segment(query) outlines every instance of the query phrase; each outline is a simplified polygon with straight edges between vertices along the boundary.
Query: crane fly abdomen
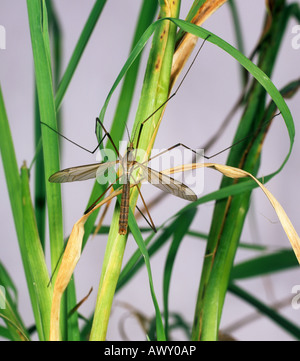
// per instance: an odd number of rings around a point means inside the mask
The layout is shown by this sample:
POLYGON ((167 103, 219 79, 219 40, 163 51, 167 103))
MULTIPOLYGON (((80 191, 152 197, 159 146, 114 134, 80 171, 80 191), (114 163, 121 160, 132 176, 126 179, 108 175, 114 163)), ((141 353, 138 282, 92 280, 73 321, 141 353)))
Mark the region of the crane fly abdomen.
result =
POLYGON ((130 183, 128 179, 125 180, 127 180, 125 184, 123 184, 123 190, 122 195, 120 208, 119 227, 119 234, 122 235, 126 235, 127 231, 128 223, 129 203, 130 191, 130 183))

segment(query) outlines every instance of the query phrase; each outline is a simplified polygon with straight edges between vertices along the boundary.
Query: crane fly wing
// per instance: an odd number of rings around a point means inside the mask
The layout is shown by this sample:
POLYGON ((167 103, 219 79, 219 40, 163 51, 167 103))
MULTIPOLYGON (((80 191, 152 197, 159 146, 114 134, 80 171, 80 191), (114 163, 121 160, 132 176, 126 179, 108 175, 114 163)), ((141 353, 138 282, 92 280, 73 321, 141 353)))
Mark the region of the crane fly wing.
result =
POLYGON ((95 178, 104 174, 107 169, 117 164, 120 161, 112 161, 114 162, 98 163, 68 168, 57 172, 50 176, 49 181, 53 183, 61 183, 77 181, 81 181, 90 179, 95 178))
POLYGON ((142 170, 145 179, 150 183, 161 190, 167 193, 170 193, 176 196, 189 201, 196 201, 197 197, 195 193, 188 187, 184 184, 178 181, 173 178, 162 173, 154 170, 139 163, 138 165, 142 170))

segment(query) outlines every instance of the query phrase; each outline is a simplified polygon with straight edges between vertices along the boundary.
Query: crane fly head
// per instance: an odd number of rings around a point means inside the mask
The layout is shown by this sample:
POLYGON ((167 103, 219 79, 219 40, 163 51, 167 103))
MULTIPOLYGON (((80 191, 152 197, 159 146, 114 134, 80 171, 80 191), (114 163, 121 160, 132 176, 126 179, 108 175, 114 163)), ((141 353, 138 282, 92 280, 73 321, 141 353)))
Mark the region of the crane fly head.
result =
POLYGON ((127 158, 127 162, 133 162, 135 161, 136 153, 135 149, 133 145, 133 143, 131 140, 130 143, 128 147, 127 148, 127 155, 126 153, 127 158))

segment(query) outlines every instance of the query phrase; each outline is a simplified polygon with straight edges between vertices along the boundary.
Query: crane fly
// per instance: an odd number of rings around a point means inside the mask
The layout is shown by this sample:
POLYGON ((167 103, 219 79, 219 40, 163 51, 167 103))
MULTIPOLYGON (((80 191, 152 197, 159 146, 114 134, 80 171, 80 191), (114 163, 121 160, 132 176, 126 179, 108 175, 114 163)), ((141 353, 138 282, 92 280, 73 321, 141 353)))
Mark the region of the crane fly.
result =
MULTIPOLYGON (((128 221, 130 189, 132 185, 130 181, 133 171, 139 168, 143 173, 142 179, 138 182, 134 179, 133 185, 137 187, 153 229, 155 232, 155 227, 141 193, 138 184, 144 179, 163 191, 174 195, 180 198, 191 201, 197 200, 196 194, 187 186, 171 177, 150 168, 145 165, 146 162, 140 163, 136 161, 134 154, 138 147, 142 131, 144 124, 156 113, 165 106, 167 102, 173 98, 177 93, 194 63, 206 40, 205 39, 196 54, 193 60, 183 78, 174 93, 140 124, 136 148, 134 148, 132 140, 127 148, 126 154, 123 158, 119 152, 110 135, 98 117, 96 120, 96 130, 99 122, 105 134, 96 148, 91 151, 79 145, 56 131, 54 131, 72 143, 93 154, 98 148, 106 136, 109 138, 117 154, 119 159, 113 162, 99 163, 68 168, 60 171, 50 176, 49 181, 55 183, 61 183, 88 180, 102 175, 110 168, 117 164, 121 164, 123 171, 123 183, 120 209, 119 228, 119 234, 124 235, 127 233, 128 221)), ((110 185, 105 191, 85 212, 85 214, 91 211, 97 203, 114 184, 121 177, 118 177, 115 182, 110 185)), ((162 152, 147 160, 147 162, 179 146, 181 146, 196 152, 184 145, 180 143, 162 152)))
MULTIPOLYGON (((138 207, 136 207, 155 232, 156 230, 153 222, 140 190, 139 185, 143 180, 147 180, 156 187, 166 193, 172 194, 180 198, 190 201, 196 201, 198 196, 186 185, 163 173, 152 169, 144 164, 157 157, 180 146, 192 151, 195 155, 199 155, 199 153, 183 144, 179 143, 157 154, 145 162, 138 162, 134 154, 138 149, 139 142, 144 124, 157 112, 166 105, 169 100, 175 96, 193 65, 207 38, 206 38, 201 45, 183 78, 174 93, 140 124, 136 147, 134 148, 133 141, 130 140, 125 156, 121 156, 109 133, 106 130, 99 118, 96 119, 96 131, 97 129, 97 122, 101 126, 105 134, 95 149, 91 151, 74 142, 50 127, 49 125, 42 123, 73 144, 93 154, 99 148, 105 137, 108 137, 114 148, 119 159, 110 162, 98 163, 72 167, 57 172, 50 176, 49 181, 55 183, 61 183, 88 180, 88 179, 97 178, 105 174, 106 171, 117 165, 121 165, 123 172, 104 192, 85 212, 85 214, 91 211, 110 188, 122 177, 122 192, 120 208, 119 225, 119 234, 124 235, 127 233, 128 224, 129 204, 130 191, 131 187, 137 186, 138 191, 143 203, 151 223, 150 224, 138 207), (143 175, 137 181, 132 173, 139 170, 143 175)), ((248 136, 221 151, 210 156, 205 156, 201 154, 205 159, 210 159, 220 154, 248 138, 248 136)), ((260 126, 253 135, 258 133, 270 121, 267 121, 260 126)))
MULTIPOLYGON (((57 172, 50 176, 49 181, 53 183, 61 183, 88 180, 88 179, 97 178, 105 173, 108 169, 117 165, 121 165, 123 173, 122 176, 122 194, 120 207, 119 228, 119 234, 124 235, 127 233, 128 222, 130 186, 137 186, 140 195, 151 222, 151 226, 155 231, 155 227, 138 186, 142 180, 146 180, 164 192, 172 194, 178 197, 189 201, 193 201, 197 200, 197 196, 189 187, 173 178, 151 168, 145 165, 151 158, 147 161, 142 163, 136 161, 135 154, 137 149, 135 149, 131 140, 127 149, 126 154, 123 158, 112 141, 112 143, 118 155, 119 159, 115 161, 78 166, 65 169, 57 172), (132 174, 140 171, 142 174, 141 179, 137 180, 132 174)), ((104 195, 120 178, 120 175, 105 191, 85 212, 85 214, 91 211, 97 203, 104 195)), ((97 122, 100 124, 106 135, 112 140, 110 136, 99 119, 97 118, 97 122)), ((139 135, 142 133, 140 129, 139 135)), ((139 136, 137 143, 139 143, 139 136)), ((158 153, 155 157, 159 155, 158 153)))
MULTIPOLYGON (((194 63, 206 40, 206 38, 201 45, 183 78, 174 93, 170 96, 151 114, 140 124, 136 147, 134 148, 132 140, 127 148, 126 154, 123 158, 119 152, 110 135, 106 130, 99 118, 96 119, 96 131, 98 122, 105 134, 96 148, 92 151, 81 146, 54 130, 57 133, 72 143, 93 154, 98 148, 106 136, 109 138, 117 154, 119 159, 112 162, 98 163, 73 167, 58 171, 49 177, 49 181, 55 183, 61 183, 88 180, 103 175, 110 168, 120 163, 123 170, 123 181, 121 202, 120 206, 119 227, 119 234, 123 235, 127 234, 129 207, 130 187, 137 186, 138 191, 150 220, 151 224, 147 221, 155 232, 156 230, 153 222, 140 190, 139 185, 141 181, 146 180, 164 192, 172 194, 180 198, 190 201, 196 201, 198 196, 187 186, 183 183, 158 171, 156 171, 145 165, 149 161, 179 146, 182 146, 195 152, 190 148, 180 143, 158 154, 144 162, 137 162, 134 153, 138 148, 139 142, 144 124, 157 112, 164 107, 169 100, 175 96, 181 86, 194 63), (133 176, 133 171, 141 170, 142 177, 138 182, 133 176)), ((105 191, 85 212, 85 214, 91 211, 108 190, 118 181, 120 177, 117 178, 105 191)), ((52 129, 47 124, 42 123, 52 129)))

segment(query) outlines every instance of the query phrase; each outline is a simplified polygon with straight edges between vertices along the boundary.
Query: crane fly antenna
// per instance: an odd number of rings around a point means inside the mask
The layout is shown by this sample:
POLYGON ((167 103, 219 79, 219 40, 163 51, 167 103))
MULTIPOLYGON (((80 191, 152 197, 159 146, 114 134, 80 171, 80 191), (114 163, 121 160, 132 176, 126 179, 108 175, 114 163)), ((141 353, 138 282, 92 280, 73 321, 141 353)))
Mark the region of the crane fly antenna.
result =
POLYGON ((130 133, 128 128, 126 122, 124 122, 126 129, 128 137, 129 143, 130 141, 130 133))
MULTIPOLYGON (((140 125, 137 141, 136 148, 138 148, 142 129, 145 123, 162 108, 175 96, 182 85, 191 69, 195 62, 198 56, 206 41, 210 36, 209 34, 203 41, 201 45, 193 59, 186 72, 173 94, 166 99, 161 105, 144 120, 140 125)), ((136 134, 137 128, 135 130, 133 139, 134 139, 136 134)))

